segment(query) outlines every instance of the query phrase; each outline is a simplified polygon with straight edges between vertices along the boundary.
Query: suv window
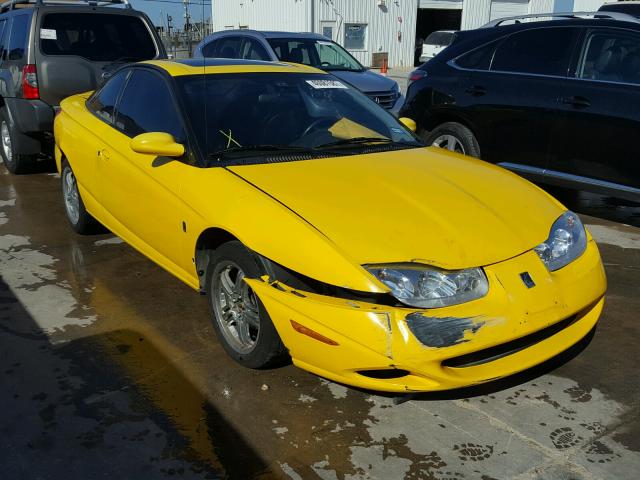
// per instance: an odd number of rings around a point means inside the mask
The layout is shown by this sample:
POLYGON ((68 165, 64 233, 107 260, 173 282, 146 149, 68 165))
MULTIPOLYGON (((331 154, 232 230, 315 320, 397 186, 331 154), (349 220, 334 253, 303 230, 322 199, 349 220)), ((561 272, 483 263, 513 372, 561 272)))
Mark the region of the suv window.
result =
POLYGON ((257 40, 248 37, 244 39, 245 41, 244 52, 243 59, 270 61, 270 58, 266 50, 257 40))
POLYGON ((6 52, 6 48, 5 33, 7 22, 5 19, 0 19, 0 62, 5 59, 6 52))
POLYGON ((568 27, 561 28, 541 28, 527 30, 513 34, 505 39, 501 45, 496 50, 490 70, 510 72, 562 76, 566 77, 573 49, 576 29, 568 27))
POLYGON ((25 53, 27 42, 27 36, 30 17, 29 15, 18 15, 13 18, 10 35, 8 50, 8 60, 18 60, 22 59, 25 53))
POLYGON ((178 142, 184 141, 184 130, 174 103, 172 94, 167 84, 158 74, 144 70, 134 70, 124 89, 118 108, 116 123, 116 127, 131 138, 146 132, 164 132, 172 134, 178 142))
POLYGON ((216 48, 219 41, 215 40, 203 46, 202 51, 203 58, 204 57, 214 57, 216 48))
POLYGON ((91 97, 87 103, 87 107, 107 123, 112 124, 114 121, 115 111, 115 107, 118 97, 129 71, 123 71, 118 73, 108 80, 102 88, 91 97))
POLYGON ((499 40, 498 40, 473 50, 455 59, 455 64, 462 68, 478 70, 489 70, 494 53, 499 40))
POLYGON ((136 61, 152 59, 156 56, 156 47, 152 36, 144 21, 139 17, 130 15, 112 14, 68 13, 50 13, 45 16, 40 29, 40 42, 42 53, 46 55, 73 55, 82 57, 92 61, 136 61))
POLYGON ((222 58, 237 59, 241 58, 241 49, 243 38, 241 37, 225 37, 217 41, 215 51, 213 52, 215 57, 222 58))
POLYGON ((578 78, 599 80, 604 81, 640 84, 640 35, 631 32, 611 31, 601 31, 590 34, 586 40, 584 52, 576 74, 578 78))

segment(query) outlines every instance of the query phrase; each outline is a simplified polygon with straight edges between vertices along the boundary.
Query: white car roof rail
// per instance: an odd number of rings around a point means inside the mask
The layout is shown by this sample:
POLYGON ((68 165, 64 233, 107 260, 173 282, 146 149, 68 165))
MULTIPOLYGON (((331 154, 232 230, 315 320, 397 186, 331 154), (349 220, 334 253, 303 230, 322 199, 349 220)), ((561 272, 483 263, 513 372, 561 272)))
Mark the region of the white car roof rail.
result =
POLYGON ((489 28, 499 26, 508 21, 517 21, 523 19, 534 19, 539 18, 546 19, 550 18, 559 19, 578 19, 585 18, 602 19, 617 20, 635 23, 640 23, 640 19, 634 16, 625 13, 602 11, 595 12, 575 12, 553 13, 527 14, 528 15, 513 16, 501 18, 491 21, 479 28, 489 28))
POLYGON ((0 13, 15 9, 19 9, 22 6, 34 6, 34 7, 47 5, 66 6, 76 6, 80 5, 97 6, 122 5, 129 9, 133 9, 129 0, 9 0, 0 4, 0 13))

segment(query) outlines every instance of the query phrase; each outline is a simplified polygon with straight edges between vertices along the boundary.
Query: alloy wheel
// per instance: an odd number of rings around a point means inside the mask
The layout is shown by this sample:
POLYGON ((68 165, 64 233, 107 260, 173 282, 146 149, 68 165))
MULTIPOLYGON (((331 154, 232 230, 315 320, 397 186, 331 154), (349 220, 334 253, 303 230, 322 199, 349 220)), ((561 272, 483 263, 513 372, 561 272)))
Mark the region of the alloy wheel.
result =
POLYGON ((0 128, 0 135, 2 143, 3 152, 7 161, 11 162, 13 153, 12 150, 12 145, 11 138, 8 126, 6 121, 2 121, 0 128))
POLYGON ((237 352, 243 354, 251 353, 256 346, 260 330, 260 323, 257 299, 253 291, 244 280, 245 274, 241 268, 233 261, 223 261, 217 265, 213 275, 211 286, 212 303, 214 311, 215 320, 228 345, 237 352))
POLYGON ((432 145, 437 147, 442 148, 459 153, 464 154, 466 153, 464 147, 458 138, 453 135, 445 134, 437 137, 432 143, 432 145))
POLYGON ((72 170, 68 167, 66 167, 63 172, 62 184, 64 203, 67 214, 72 224, 77 224, 80 216, 80 202, 76 179, 72 170))

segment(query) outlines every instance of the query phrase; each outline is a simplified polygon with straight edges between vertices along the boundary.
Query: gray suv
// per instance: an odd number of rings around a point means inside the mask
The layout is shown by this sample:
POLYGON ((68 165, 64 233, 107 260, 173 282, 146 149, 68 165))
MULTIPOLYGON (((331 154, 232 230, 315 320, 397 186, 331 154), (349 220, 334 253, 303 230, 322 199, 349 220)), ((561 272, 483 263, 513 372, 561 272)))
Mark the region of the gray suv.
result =
POLYGON ((281 61, 309 65, 327 71, 361 91, 382 107, 396 115, 403 103, 403 97, 400 92, 398 84, 393 80, 371 71, 364 67, 340 45, 321 35, 313 33, 296 33, 242 29, 217 32, 205 38, 195 49, 193 57, 244 59, 270 61, 281 61))
POLYGON ((76 2, 33 0, 13 0, 0 5, 0 135, 2 143, 0 152, 7 169, 14 173, 26 173, 32 170, 40 153, 49 153, 52 146, 53 119, 60 101, 70 95, 94 89, 114 69, 124 63, 166 57, 165 49, 152 23, 144 13, 132 9, 127 0, 76 2))

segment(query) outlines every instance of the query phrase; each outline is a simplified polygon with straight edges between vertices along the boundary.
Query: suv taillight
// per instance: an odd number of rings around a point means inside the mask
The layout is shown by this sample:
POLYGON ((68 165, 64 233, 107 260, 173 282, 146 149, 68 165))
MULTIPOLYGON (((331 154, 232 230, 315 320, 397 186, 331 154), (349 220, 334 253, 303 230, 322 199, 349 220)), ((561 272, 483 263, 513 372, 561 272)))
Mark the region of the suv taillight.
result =
POLYGON ((33 64, 28 64, 23 67, 22 72, 22 84, 23 98, 28 99, 39 99, 39 90, 38 86, 36 66, 33 64))
POLYGON ((426 77, 427 76, 427 72, 419 69, 412 72, 411 72, 408 78, 408 83, 409 85, 414 82, 422 79, 426 77))

